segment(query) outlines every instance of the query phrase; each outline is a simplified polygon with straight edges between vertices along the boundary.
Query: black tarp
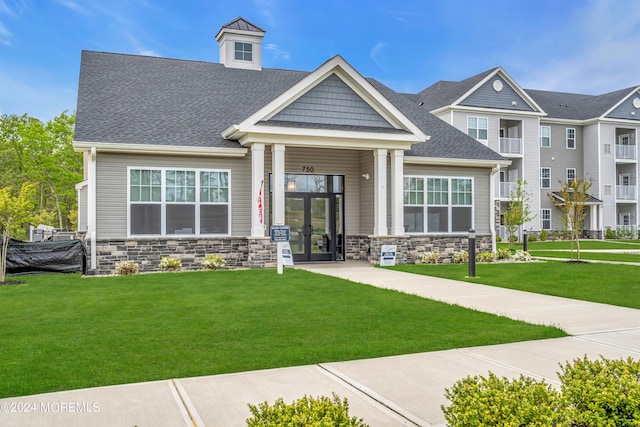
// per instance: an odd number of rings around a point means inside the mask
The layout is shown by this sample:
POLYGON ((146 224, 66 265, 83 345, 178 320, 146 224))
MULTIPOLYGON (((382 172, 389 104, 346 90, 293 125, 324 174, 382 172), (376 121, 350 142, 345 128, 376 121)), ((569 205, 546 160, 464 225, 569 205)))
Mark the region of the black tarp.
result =
POLYGON ((43 274, 54 273, 70 273, 77 272, 85 274, 87 269, 86 256, 86 250, 84 244, 81 240, 70 240, 35 242, 24 242, 10 238, 7 253, 7 267, 6 271, 7 275, 43 274))

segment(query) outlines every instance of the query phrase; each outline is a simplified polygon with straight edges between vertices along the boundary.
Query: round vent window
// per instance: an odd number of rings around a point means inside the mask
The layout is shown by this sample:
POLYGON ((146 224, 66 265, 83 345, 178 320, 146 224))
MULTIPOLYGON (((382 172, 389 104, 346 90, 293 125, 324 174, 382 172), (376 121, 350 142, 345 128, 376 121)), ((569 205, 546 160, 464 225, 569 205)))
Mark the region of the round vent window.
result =
POLYGON ((495 80, 492 85, 493 89, 497 92, 500 92, 503 88, 503 84, 501 80, 495 80))
POLYGON ((636 109, 640 108, 640 98, 636 97, 633 101, 633 105, 636 109))

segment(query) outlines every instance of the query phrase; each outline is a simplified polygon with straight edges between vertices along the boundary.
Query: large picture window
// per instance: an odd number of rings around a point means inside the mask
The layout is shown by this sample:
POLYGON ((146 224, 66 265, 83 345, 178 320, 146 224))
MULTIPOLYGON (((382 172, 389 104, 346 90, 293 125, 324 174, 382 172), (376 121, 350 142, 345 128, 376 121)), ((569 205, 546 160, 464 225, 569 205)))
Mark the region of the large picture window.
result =
POLYGON ((473 225, 473 180, 469 178, 420 177, 404 177, 404 224, 406 233, 457 233, 467 232, 473 225))
POLYGON ((129 235, 152 235, 156 236, 229 234, 230 204, 229 171, 217 171, 186 169, 153 169, 129 168, 129 235))

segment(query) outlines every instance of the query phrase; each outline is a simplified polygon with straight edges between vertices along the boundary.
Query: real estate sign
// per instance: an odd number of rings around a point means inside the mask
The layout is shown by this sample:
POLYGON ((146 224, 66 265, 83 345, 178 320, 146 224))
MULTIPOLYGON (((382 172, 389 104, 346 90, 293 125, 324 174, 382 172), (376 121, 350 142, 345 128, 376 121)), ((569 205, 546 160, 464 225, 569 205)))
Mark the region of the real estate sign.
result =
POLYGON ((380 266, 394 266, 396 259, 396 253, 397 245, 381 245, 381 251, 380 266))

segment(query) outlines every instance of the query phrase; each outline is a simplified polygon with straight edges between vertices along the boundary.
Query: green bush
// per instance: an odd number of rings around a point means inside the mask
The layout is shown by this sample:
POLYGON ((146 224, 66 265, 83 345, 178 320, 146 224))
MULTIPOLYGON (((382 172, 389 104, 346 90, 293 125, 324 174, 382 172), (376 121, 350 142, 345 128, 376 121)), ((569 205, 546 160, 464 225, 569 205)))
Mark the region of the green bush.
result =
POLYGON ((616 238, 614 231, 610 228, 607 228, 605 232, 605 239, 611 240, 616 238))
POLYGON ((469 261, 469 257, 468 252, 464 251, 456 251, 458 252, 453 252, 452 257, 452 262, 455 263, 466 263, 469 261))
POLYGON ((115 271, 117 275, 130 275, 139 273, 139 268, 138 264, 133 261, 124 260, 117 263, 115 267, 115 271))
POLYGON ((165 256, 161 258, 159 265, 159 266, 162 271, 177 271, 181 270, 182 266, 181 263, 181 259, 177 258, 173 258, 168 256, 165 256))
POLYGON ((483 251, 485 252, 478 253, 476 256, 476 261, 479 262, 487 262, 485 263, 495 262, 496 258, 496 254, 490 251, 483 251))
POLYGON ((559 393, 543 381, 539 382, 531 378, 521 375, 519 379, 513 380, 498 377, 490 372, 488 378, 482 376, 468 377, 456 382, 452 388, 445 391, 445 396, 452 402, 448 407, 442 406, 447 425, 451 427, 492 426, 520 426, 531 425, 552 426, 559 421, 561 411, 559 411, 560 397, 559 393))
POLYGON ((498 248, 496 252, 496 257, 498 260, 502 260, 509 259, 512 257, 510 250, 505 248, 498 248))
POLYGON ((530 235, 530 237, 529 235, 527 239, 528 241, 529 242, 535 242, 537 241, 537 237, 534 235, 530 235))
POLYGON ((561 389, 566 408, 567 416, 571 426, 640 426, 640 361, 635 361, 630 358, 626 360, 608 360, 603 357, 599 360, 589 361, 586 356, 582 359, 575 359, 572 364, 567 363, 558 375, 562 383, 561 389))
POLYGON ((496 242, 500 243, 501 241, 502 243, 502 238, 500 236, 496 236, 496 242))
POLYGON ((540 233, 540 240, 542 241, 546 241, 548 238, 548 233, 546 229, 542 229, 540 233))
POLYGON ((368 427, 362 420, 355 417, 349 417, 347 398, 341 401, 338 395, 333 392, 333 398, 322 396, 315 398, 306 396, 289 404, 285 404, 282 398, 277 399, 272 407, 267 401, 256 406, 248 404, 253 417, 246 420, 247 426, 252 427, 281 426, 300 426, 321 427, 330 426, 353 427, 368 427))
POLYGON ((513 380, 498 377, 490 372, 487 378, 480 376, 468 377, 456 382, 452 388, 445 391, 445 396, 452 404, 442 407, 447 424, 452 427, 461 426, 514 426, 529 425, 582 427, 601 426, 640 426, 640 362, 629 358, 625 360, 609 360, 602 358, 596 361, 590 361, 585 357, 562 366, 558 376, 561 382, 560 390, 555 390, 543 381, 538 381, 521 375, 519 379, 513 380))
POLYGON ((214 254, 206 255, 201 264, 203 268, 209 270, 216 270, 221 268, 226 265, 226 261, 220 256, 214 254))

